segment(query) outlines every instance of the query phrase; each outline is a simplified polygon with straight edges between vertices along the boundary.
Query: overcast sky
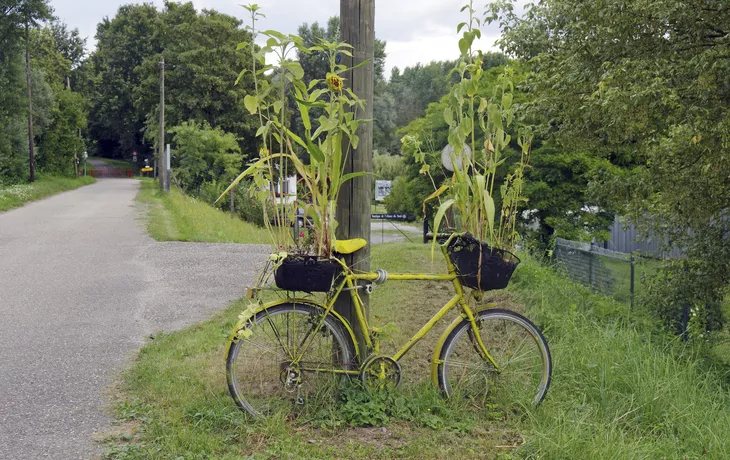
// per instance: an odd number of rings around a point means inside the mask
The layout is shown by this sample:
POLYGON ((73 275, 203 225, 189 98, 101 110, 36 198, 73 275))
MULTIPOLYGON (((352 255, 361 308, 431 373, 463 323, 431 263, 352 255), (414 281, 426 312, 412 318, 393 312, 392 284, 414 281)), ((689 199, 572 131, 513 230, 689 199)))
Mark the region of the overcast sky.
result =
MULTIPOLYGON (((459 22, 467 20, 468 16, 458 11, 467 0, 375 0, 375 21, 376 37, 387 42, 386 78, 390 75, 390 70, 393 66, 404 67, 436 60, 455 59, 458 55, 456 27, 459 22)), ((262 30, 273 29, 286 33, 295 33, 300 24, 317 22, 325 26, 328 18, 339 14, 339 0, 257 0, 266 16, 259 25, 262 30)), ((87 37, 87 48, 94 48, 96 25, 106 16, 113 17, 120 5, 128 3, 143 3, 136 1, 110 0, 50 0, 56 15, 71 28, 78 28, 82 37, 87 37)), ((244 0, 192 0, 197 9, 214 9, 244 20, 246 11, 239 5, 248 1, 244 0)), ((498 38, 499 30, 494 24, 482 27, 482 39, 476 46, 485 51, 494 49, 494 41, 498 38)), ((476 1, 476 8, 480 17, 488 0, 476 1)), ((153 4, 162 7, 162 1, 157 0, 153 4)), ((518 0, 519 5, 527 0, 518 0)))

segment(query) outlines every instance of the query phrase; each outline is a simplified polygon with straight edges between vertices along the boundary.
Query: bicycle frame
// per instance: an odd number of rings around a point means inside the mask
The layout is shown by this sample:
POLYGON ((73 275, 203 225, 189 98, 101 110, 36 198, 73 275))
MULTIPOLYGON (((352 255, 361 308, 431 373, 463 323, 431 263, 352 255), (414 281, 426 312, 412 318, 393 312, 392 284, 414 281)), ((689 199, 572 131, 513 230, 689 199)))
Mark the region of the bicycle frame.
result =
MULTIPOLYGON (((468 305, 464 297, 464 289, 458 278, 455 267, 448 256, 447 251, 448 242, 440 246, 448 266, 448 274, 442 274, 426 273, 422 274, 412 273, 402 273, 388 274, 388 280, 417 281, 452 281, 454 288, 455 294, 402 348, 389 358, 398 361, 417 343, 450 311, 458 305, 461 311, 461 317, 467 319, 475 332, 478 328, 475 312, 468 305)), ((349 290, 357 320, 361 330, 366 332, 363 336, 368 352, 379 353, 378 343, 370 334, 378 331, 370 327, 364 312, 364 304, 358 293, 357 281, 374 281, 378 279, 379 275, 373 272, 363 273, 353 273, 343 261, 338 259, 346 274, 328 297, 327 303, 323 305, 325 312, 323 317, 334 313, 334 304, 344 290, 349 290)), ((475 341, 474 345, 478 353, 499 371, 499 366, 489 353, 479 334, 474 334, 475 341)), ((434 366, 438 364, 438 353, 448 333, 459 323, 458 317, 442 335, 436 347, 432 361, 432 374, 436 375, 434 366)), ((338 372, 355 375, 359 374, 359 370, 343 370, 338 372)), ((302 355, 308 350, 306 346, 301 353, 302 355)), ((353 335, 353 342, 357 345, 356 339, 353 335)), ((352 330, 348 326, 348 330, 352 335, 352 330)))

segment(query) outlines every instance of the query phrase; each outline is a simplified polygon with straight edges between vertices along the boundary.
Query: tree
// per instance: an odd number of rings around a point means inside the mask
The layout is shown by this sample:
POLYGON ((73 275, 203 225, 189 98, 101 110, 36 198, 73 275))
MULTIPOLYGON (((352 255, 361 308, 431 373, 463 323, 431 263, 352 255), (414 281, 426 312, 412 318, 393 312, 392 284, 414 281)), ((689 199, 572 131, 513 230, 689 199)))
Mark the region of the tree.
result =
POLYGON ((129 157, 133 151, 146 155, 158 143, 160 84, 159 61, 165 60, 165 91, 167 124, 173 126, 189 121, 205 122, 235 135, 241 148, 246 148, 247 155, 256 155, 258 150, 252 149, 255 130, 242 102, 251 87, 251 78, 247 75, 235 86, 236 76, 248 54, 247 49, 237 50, 236 45, 250 40, 250 34, 243 29, 239 20, 212 10, 197 11, 191 2, 182 4, 166 2, 162 12, 150 4, 121 6, 114 18, 104 20, 97 28, 97 48, 90 58, 95 76, 91 77, 83 64, 74 72, 82 87, 92 86, 89 131, 104 156, 129 157))
POLYGON ((243 29, 241 21, 233 17, 210 10, 204 10, 198 13, 192 3, 179 4, 168 2, 159 16, 159 26, 152 39, 159 44, 161 52, 147 56, 137 70, 140 81, 133 92, 138 113, 145 121, 144 130, 146 139, 156 145, 159 129, 159 62, 164 58, 166 65, 165 75, 166 123, 172 127, 186 121, 202 122, 234 135, 247 158, 257 156, 254 119, 245 109, 243 98, 252 91, 253 83, 250 75, 246 75, 236 84, 236 78, 243 62, 250 62, 250 50, 237 48, 238 43, 251 41, 251 35, 243 29))
MULTIPOLYGON (((687 258, 674 264, 665 280, 666 292, 675 292, 669 311, 663 306, 661 313, 668 325, 675 326, 685 305, 697 307, 701 314, 718 318, 719 299, 730 280, 730 193, 730 150, 730 86, 726 77, 730 72, 730 11, 725 0, 691 0, 687 2, 662 2, 611 0, 557 0, 529 5, 523 18, 516 16, 512 3, 504 0, 491 6, 489 19, 499 21, 503 30, 501 44, 505 51, 528 60, 534 73, 528 88, 535 96, 531 114, 541 120, 545 131, 562 144, 599 155, 613 164, 594 185, 605 207, 611 207, 683 249, 687 258)), ((656 297, 656 306, 669 300, 656 297)), ((721 321, 707 321, 717 327, 721 321)))
POLYGON ((13 183, 22 178, 27 167, 28 150, 27 133, 27 122, 24 110, 25 101, 23 95, 27 90, 24 76, 23 47, 21 19, 19 15, 20 2, 13 2, 0 4, 0 89, 0 156, 0 184, 7 183, 13 183))
POLYGON ((51 110, 51 121, 39 141, 39 147, 38 166, 40 170, 57 173, 70 174, 74 171, 74 156, 84 151, 84 141, 79 135, 79 131, 86 128, 87 119, 85 111, 86 102, 82 95, 67 89, 62 89, 56 93, 56 100, 51 110))
POLYGON ((525 195, 528 200, 527 204, 529 227, 536 228, 528 233, 532 244, 538 249, 553 248, 555 236, 573 240, 590 240, 594 238, 601 240, 608 238, 607 229, 614 221, 614 214, 598 205, 598 201, 589 193, 589 185, 595 178, 597 172, 609 166, 595 155, 563 148, 553 142, 541 143, 537 142, 533 150, 531 166, 526 172, 525 195))
POLYGON ((19 4, 16 15, 24 24, 25 36, 26 76, 28 105, 29 172, 29 182, 35 182, 35 152, 33 134, 33 118, 32 95, 30 53, 30 28, 36 26, 41 22, 52 18, 52 9, 49 5, 47 0, 22 0, 19 4))
POLYGON ((88 93, 90 101, 89 133, 98 148, 97 154, 110 157, 121 157, 134 151, 144 154, 150 150, 142 138, 142 131, 144 127, 145 113, 140 114, 135 106, 134 89, 141 83, 137 69, 146 57, 159 54, 161 50, 160 45, 154 38, 156 29, 159 25, 158 11, 150 3, 140 5, 124 5, 119 8, 115 17, 111 19, 105 17, 97 27, 97 48, 90 58, 94 75, 94 89, 88 93))
POLYGON ((205 123, 184 122, 180 125, 172 128, 168 131, 173 135, 173 141, 175 152, 175 162, 176 176, 183 188, 195 194, 207 183, 230 183, 240 170, 241 162, 240 148, 234 135, 230 133, 226 133, 218 128, 212 128, 205 123))

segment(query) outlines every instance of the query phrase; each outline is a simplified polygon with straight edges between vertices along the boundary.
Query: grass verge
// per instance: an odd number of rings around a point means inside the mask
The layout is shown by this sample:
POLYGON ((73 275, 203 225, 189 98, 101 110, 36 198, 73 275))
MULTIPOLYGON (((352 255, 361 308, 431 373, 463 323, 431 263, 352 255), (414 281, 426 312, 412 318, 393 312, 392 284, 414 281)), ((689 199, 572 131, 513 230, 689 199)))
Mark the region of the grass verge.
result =
MULTIPOLYGON (((242 299, 211 320, 183 331, 159 335, 143 349, 121 384, 122 401, 116 407, 121 426, 132 427, 129 431, 109 436, 107 456, 111 458, 187 457, 194 458, 426 458, 472 458, 495 457, 497 453, 510 451, 521 439, 514 427, 500 411, 470 411, 455 403, 444 400, 430 384, 428 358, 440 332, 439 327, 415 346, 403 360, 403 385, 394 393, 372 400, 356 389, 344 390, 342 405, 323 408, 292 421, 285 416, 266 420, 253 420, 238 410, 228 393, 225 378, 225 353, 228 338, 239 312, 247 306, 247 300, 242 299)), ((371 303, 371 319, 377 326, 393 322, 398 327, 383 344, 383 353, 393 352, 435 313, 434 304, 444 304, 452 294, 445 283, 391 283, 379 288, 371 303), (429 293, 428 298, 420 294, 425 288, 429 293)), ((373 264, 391 271, 405 271, 415 263, 425 268, 431 264, 428 247, 421 245, 385 244, 373 248, 373 264)))
MULTIPOLYGON (((476 411, 453 401, 444 401, 429 384, 427 359, 441 329, 432 332, 403 359, 403 385, 392 394, 373 398, 348 389, 342 392, 341 403, 298 418, 284 416, 254 421, 239 411, 230 399, 225 382, 225 346, 238 313, 247 306, 245 300, 238 301, 213 319, 179 332, 159 335, 143 349, 121 384, 121 402, 116 406, 121 427, 129 428, 108 438, 108 458, 516 458, 578 459, 599 458, 723 458, 730 449, 730 416, 726 374, 702 360, 702 344, 687 344, 657 333, 649 321, 629 311, 626 305, 595 294, 526 257, 508 292, 494 293, 487 300, 529 315, 543 330, 551 346, 554 363, 553 383, 541 408, 518 415, 502 413, 498 408, 476 411)), ((396 324, 381 352, 389 354, 411 336, 451 295, 448 283, 391 281, 378 289, 371 299, 371 318, 375 325, 396 324)), ((372 247, 372 265, 390 271, 443 270, 441 261, 431 262, 427 244, 385 244, 372 247)))
POLYGON ((21 206, 28 202, 38 200, 65 191, 71 190, 89 184, 94 183, 95 179, 89 176, 82 176, 78 178, 71 178, 59 176, 53 176, 39 175, 33 184, 21 184, 4 187, 0 187, 0 212, 21 206))
POLYGON ((194 198, 182 195, 176 188, 172 188, 170 194, 164 194, 159 191, 156 181, 149 179, 141 179, 142 187, 136 199, 149 205, 147 228, 150 235, 158 241, 185 241, 260 244, 270 243, 270 237, 265 229, 243 221, 194 198))

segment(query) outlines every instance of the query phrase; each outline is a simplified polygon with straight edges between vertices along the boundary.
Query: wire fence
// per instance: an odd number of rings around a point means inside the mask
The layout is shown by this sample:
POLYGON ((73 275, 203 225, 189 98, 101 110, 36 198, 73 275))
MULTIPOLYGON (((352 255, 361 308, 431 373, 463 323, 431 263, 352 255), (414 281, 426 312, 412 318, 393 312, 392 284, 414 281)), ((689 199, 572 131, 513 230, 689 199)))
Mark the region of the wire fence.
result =
POLYGON ((599 292, 613 297, 622 302, 630 303, 633 308, 635 296, 643 287, 645 278, 655 272, 660 267, 660 260, 609 250, 589 243, 578 242, 557 238, 554 256, 559 266, 574 280, 599 292))

